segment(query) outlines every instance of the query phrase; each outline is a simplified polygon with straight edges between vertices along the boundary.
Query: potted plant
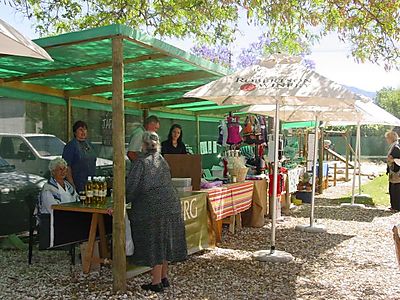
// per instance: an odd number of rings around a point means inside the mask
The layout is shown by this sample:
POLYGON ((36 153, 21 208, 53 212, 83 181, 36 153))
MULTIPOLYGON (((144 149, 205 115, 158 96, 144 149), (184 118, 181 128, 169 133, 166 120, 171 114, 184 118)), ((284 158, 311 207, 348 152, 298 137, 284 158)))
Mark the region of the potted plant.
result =
POLYGON ((300 191, 305 191, 303 190, 310 191, 311 191, 312 187, 310 183, 311 175, 309 173, 305 172, 300 177, 299 184, 298 182, 297 189, 300 191))

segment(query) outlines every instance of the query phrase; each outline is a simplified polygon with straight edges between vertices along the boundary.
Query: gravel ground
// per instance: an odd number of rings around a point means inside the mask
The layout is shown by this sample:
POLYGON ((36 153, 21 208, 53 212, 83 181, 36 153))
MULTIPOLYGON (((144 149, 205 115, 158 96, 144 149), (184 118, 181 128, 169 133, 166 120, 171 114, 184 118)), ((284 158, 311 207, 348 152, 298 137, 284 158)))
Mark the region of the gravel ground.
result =
POLYGON ((26 252, 0 250, 0 299, 220 299, 386 299, 400 299, 400 287, 398 283, 399 268, 396 261, 391 229, 399 221, 400 213, 393 214, 382 209, 339 208, 332 199, 349 192, 350 185, 344 184, 330 189, 317 199, 316 214, 319 222, 327 226, 329 232, 321 234, 314 234, 294 231, 295 225, 308 223, 309 205, 304 205, 278 223, 277 236, 277 248, 291 253, 296 259, 289 263, 262 263, 252 260, 253 251, 269 248, 270 223, 263 228, 245 228, 234 235, 224 232, 222 244, 217 248, 192 255, 187 262, 172 265, 170 269, 170 278, 173 286, 162 294, 141 291, 140 284, 149 282, 149 274, 144 274, 128 280, 128 292, 124 294, 112 294, 112 270, 105 268, 86 276, 80 273, 80 265, 70 266, 67 251, 35 251, 33 265, 27 266, 26 252))

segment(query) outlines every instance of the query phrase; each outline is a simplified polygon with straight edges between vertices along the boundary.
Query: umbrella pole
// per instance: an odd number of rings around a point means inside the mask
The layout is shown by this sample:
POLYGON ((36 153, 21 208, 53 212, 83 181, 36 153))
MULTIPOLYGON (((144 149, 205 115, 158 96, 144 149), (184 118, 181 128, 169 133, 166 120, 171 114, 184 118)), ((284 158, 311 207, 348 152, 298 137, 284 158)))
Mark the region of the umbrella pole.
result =
POLYGON ((359 121, 357 124, 356 139, 355 154, 354 165, 352 187, 352 192, 351 203, 342 203, 340 206, 365 208, 365 205, 355 203, 356 196, 357 197, 370 197, 367 195, 361 195, 361 165, 360 161, 361 147, 361 139, 360 128, 361 126, 359 121), (358 177, 359 183, 359 194, 355 196, 355 187, 357 179, 356 176, 357 168, 359 173, 358 177))
MULTIPOLYGON (((315 233, 319 233, 326 232, 326 227, 320 224, 315 224, 314 212, 315 208, 315 201, 316 179, 316 166, 317 162, 318 140, 318 131, 319 121, 318 114, 316 114, 315 117, 315 126, 314 131, 315 133, 313 154, 313 158, 312 181, 312 186, 311 203, 310 220, 310 224, 308 225, 299 225, 295 227, 296 230, 315 233)), ((323 160, 318 163, 323 164, 323 160)))
POLYGON ((361 195, 362 191, 361 190, 361 132, 360 123, 358 123, 358 135, 359 140, 358 149, 358 169, 359 175, 358 173, 359 187, 359 191, 358 195, 361 195))
POLYGON ((274 157, 273 180, 273 184, 272 203, 271 210, 272 208, 271 220, 272 218, 271 231, 271 255, 275 251, 276 229, 276 214, 277 200, 278 202, 277 196, 278 176, 279 168, 278 170, 279 160, 278 156, 279 148, 279 104, 277 100, 276 107, 274 123, 274 157))
POLYGON ((278 167, 279 161, 278 157, 279 143, 279 102, 280 101, 276 100, 276 106, 274 124, 274 161, 273 180, 272 203, 271 207, 272 211, 271 216, 272 221, 271 228, 271 245, 270 250, 260 250, 255 252, 253 256, 256 260, 264 262, 288 262, 293 260, 293 256, 287 252, 276 250, 275 244, 276 236, 276 210, 278 198, 277 196, 278 176, 278 167))

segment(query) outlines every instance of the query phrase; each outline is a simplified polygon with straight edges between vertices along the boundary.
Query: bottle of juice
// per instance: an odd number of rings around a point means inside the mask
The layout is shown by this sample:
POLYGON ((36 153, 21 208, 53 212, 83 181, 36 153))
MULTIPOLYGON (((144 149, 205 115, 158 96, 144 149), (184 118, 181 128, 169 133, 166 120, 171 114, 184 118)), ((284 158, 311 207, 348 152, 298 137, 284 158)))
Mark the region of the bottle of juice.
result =
POLYGON ((88 176, 88 180, 85 186, 86 199, 86 203, 84 204, 92 204, 93 202, 93 193, 92 184, 92 180, 91 176, 88 176))
POLYGON ((99 184, 98 177, 94 177, 93 184, 92 182, 93 196, 93 204, 98 204, 99 202, 99 184))

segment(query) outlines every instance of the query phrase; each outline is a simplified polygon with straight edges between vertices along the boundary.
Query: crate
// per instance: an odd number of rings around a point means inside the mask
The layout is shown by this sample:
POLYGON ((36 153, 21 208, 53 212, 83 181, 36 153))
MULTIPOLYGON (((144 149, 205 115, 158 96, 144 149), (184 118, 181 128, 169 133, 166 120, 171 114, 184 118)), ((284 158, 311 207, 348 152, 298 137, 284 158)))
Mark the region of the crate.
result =
POLYGON ((302 200, 303 203, 311 203, 311 199, 312 193, 311 191, 297 191, 296 194, 296 199, 298 199, 302 200))

